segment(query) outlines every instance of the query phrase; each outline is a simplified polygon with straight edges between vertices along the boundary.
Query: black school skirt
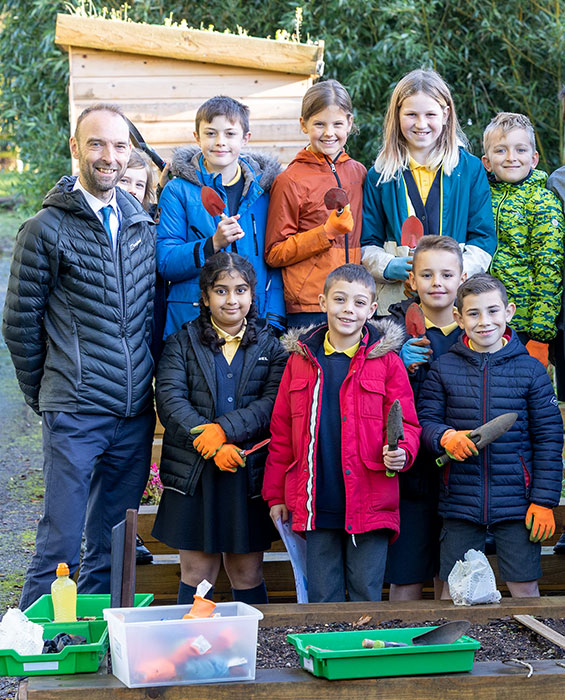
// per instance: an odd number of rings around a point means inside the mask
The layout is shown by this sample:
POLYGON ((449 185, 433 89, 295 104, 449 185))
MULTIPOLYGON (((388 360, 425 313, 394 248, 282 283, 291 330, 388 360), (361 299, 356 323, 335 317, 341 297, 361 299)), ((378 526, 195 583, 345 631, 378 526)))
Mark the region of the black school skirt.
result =
POLYGON ((260 497, 248 498, 247 470, 241 467, 234 473, 220 471, 213 461, 209 460, 205 465, 194 494, 190 496, 168 489, 164 489, 152 533, 158 540, 175 549, 194 550, 209 553, 247 553, 269 550, 273 541, 280 538, 270 518, 268 504, 260 497))

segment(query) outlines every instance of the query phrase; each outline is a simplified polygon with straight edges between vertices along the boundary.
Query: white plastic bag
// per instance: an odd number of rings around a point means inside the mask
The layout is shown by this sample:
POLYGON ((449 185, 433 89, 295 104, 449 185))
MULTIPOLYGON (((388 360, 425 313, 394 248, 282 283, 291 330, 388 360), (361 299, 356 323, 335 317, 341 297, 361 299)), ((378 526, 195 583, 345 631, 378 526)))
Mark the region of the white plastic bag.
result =
POLYGON ((31 621, 17 608, 11 608, 6 611, 0 623, 0 649, 13 649, 22 656, 30 655, 41 654, 43 647, 43 627, 31 621))
POLYGON ((497 590, 494 573, 484 553, 470 548, 464 556, 464 561, 458 560, 449 575, 448 580, 450 595, 455 605, 471 605, 489 603, 499 603, 502 594, 497 590))

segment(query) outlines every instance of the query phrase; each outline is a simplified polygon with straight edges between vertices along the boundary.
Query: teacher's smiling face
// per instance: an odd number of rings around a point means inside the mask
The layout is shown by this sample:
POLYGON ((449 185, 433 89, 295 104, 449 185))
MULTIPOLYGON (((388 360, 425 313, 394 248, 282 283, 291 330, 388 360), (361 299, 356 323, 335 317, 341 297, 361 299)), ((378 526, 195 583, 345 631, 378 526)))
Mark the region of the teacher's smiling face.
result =
POLYGON ((84 188, 94 196, 106 202, 110 201, 114 188, 126 171, 131 149, 129 138, 129 130, 126 122, 120 114, 107 110, 94 110, 86 115, 77 127, 75 134, 70 140, 70 146, 73 157, 77 159, 79 164, 79 179, 84 188))

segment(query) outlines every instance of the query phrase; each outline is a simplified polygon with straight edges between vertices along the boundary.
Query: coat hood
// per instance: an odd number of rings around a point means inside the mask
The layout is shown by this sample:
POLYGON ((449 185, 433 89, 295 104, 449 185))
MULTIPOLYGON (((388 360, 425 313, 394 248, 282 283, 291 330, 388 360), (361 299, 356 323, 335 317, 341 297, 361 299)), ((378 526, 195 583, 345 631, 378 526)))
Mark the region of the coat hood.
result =
MULTIPOLYGON (((361 343, 370 348, 367 354, 367 360, 383 356, 389 352, 398 350, 403 343, 404 331, 400 326, 389 318, 375 321, 369 320, 365 326, 365 331, 361 343)), ((307 357, 305 346, 316 349, 323 340, 328 327, 327 325, 317 326, 312 326, 304 328, 291 328, 281 339, 281 343, 288 353, 295 353, 307 357)))
MULTIPOLYGON (((242 153, 239 160, 245 180, 244 195, 251 183, 256 180, 263 190, 269 191, 275 178, 281 171, 281 165, 275 157, 269 154, 256 152, 242 153)), ((184 146, 175 148, 171 162, 171 171, 174 176, 181 177, 191 183, 201 187, 204 183, 201 174, 201 162, 202 150, 197 146, 184 146)), ((206 173, 206 177, 215 177, 206 173)))

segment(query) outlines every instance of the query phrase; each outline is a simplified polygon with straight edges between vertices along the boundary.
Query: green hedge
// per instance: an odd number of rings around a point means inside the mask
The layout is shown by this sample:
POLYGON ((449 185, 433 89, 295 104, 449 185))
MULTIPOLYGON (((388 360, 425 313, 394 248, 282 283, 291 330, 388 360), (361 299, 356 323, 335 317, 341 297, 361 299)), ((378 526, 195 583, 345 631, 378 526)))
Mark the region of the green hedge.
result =
MULTIPOLYGON (((304 0, 300 38, 325 39, 325 77, 335 77, 347 86, 353 98, 360 133, 349 141, 352 155, 370 166, 378 150, 383 117, 392 87, 403 74, 417 67, 432 67, 440 72, 452 88, 459 119, 471 141, 473 153, 481 155, 481 131, 497 110, 526 112, 536 127, 541 168, 550 171, 559 166, 563 149, 557 93, 564 79, 561 62, 565 51, 565 37, 560 0, 325 0, 304 0)), ((55 13, 66 11, 67 3, 56 0, 8 0, 0 4, 3 26, 0 36, 1 127, 20 146, 22 159, 32 168, 25 196, 30 207, 35 208, 43 195, 70 166, 68 150, 67 79, 67 56, 54 45, 55 13)), ((210 0, 203 2, 164 2, 160 0, 136 0, 127 10, 130 20, 160 23, 171 14, 177 22, 184 18, 193 27, 213 25, 220 31, 243 26, 254 36, 274 36, 277 28, 295 32, 296 3, 278 0, 210 0)), ((120 9, 120 2, 86 2, 87 10, 102 13, 102 7, 120 9)))

